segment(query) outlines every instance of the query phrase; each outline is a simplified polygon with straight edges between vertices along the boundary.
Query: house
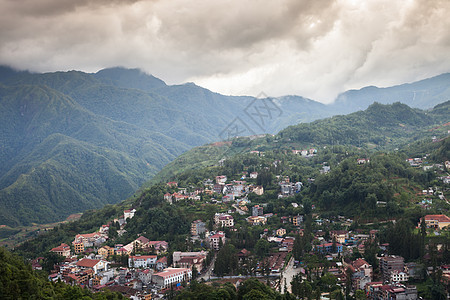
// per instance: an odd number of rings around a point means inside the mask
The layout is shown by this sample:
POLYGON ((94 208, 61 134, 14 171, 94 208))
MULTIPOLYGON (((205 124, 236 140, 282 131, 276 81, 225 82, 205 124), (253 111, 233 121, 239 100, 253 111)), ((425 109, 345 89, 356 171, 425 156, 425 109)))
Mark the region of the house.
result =
POLYGON ((132 219, 133 218, 136 211, 135 209, 130 209, 132 210, 125 210, 124 213, 124 218, 125 220, 130 219, 132 219))
POLYGON ((206 224, 200 220, 196 220, 191 223, 191 235, 193 236, 197 236, 201 234, 201 233, 205 233, 206 229, 206 224))
POLYGON ((263 216, 251 216, 247 218, 247 222, 251 225, 255 226, 256 225, 265 225, 267 221, 267 218, 263 216))
POLYGON ((225 184, 227 180, 227 176, 223 175, 219 175, 221 176, 216 176, 216 183, 219 184, 225 184))
POLYGON ((108 269, 109 262, 102 260, 84 258, 84 259, 79 260, 75 265, 84 270, 88 269, 93 270, 94 274, 96 274, 103 271, 107 271, 108 269))
POLYGON ((253 172, 251 173, 250 174, 250 178, 253 179, 257 179, 258 175, 258 172, 253 172))
POLYGON ((241 260, 241 262, 245 260, 249 257, 250 253, 250 251, 249 251, 244 248, 245 249, 242 249, 237 255, 240 262, 241 260))
POLYGON ((344 230, 332 230, 334 231, 330 231, 331 238, 337 242, 342 244, 345 243, 346 239, 348 239, 348 231, 344 230))
POLYGON ((353 270, 352 271, 354 272, 352 276, 353 284, 354 289, 364 289, 364 288, 366 284, 367 283, 372 281, 373 274, 373 270, 372 266, 363 259, 359 258, 352 263, 353 270))
POLYGON ((84 252, 85 248, 84 247, 84 243, 82 242, 72 242, 74 249, 75 254, 78 254, 84 252))
POLYGON ((211 248, 215 250, 219 250, 220 248, 220 242, 221 240, 222 244, 225 244, 225 233, 221 231, 220 231, 215 234, 209 237, 210 245, 211 248))
POLYGON ((444 215, 427 215, 423 218, 425 218, 425 222, 427 227, 430 228, 441 229, 445 227, 450 225, 450 219, 448 216, 444 215))
POLYGON ((84 248, 86 248, 95 246, 99 246, 105 242, 106 242, 106 235, 102 234, 98 232, 93 232, 95 233, 83 234, 77 234, 75 237, 74 241, 72 242, 75 246, 76 243, 83 243, 84 248))
POLYGON ((280 228, 276 230, 276 235, 280 237, 286 235, 286 229, 282 228, 280 228))
POLYGON ((291 222, 292 222, 294 226, 300 226, 300 225, 303 221, 303 215, 299 215, 291 217, 291 222))
POLYGON ((391 279, 391 273, 395 271, 399 273, 404 271, 404 258, 400 256, 396 256, 392 255, 393 256, 386 256, 381 258, 380 261, 380 269, 383 276, 383 280, 386 281, 390 281, 391 279))
POLYGON ((260 196, 264 194, 264 188, 261 186, 250 186, 250 187, 249 191, 255 193, 255 194, 260 196))
POLYGON ((158 255, 160 254, 168 251, 169 246, 168 242, 164 241, 149 241, 146 248, 145 246, 145 249, 150 252, 154 250, 158 255))
POLYGON ((158 271, 162 271, 163 269, 167 268, 167 258, 168 257, 165 256, 161 257, 161 258, 157 260, 156 264, 156 268, 158 271))
POLYGON ((167 186, 172 187, 178 187, 178 182, 169 182, 168 181, 167 186))
MULTIPOLYGON (((320 253, 324 254, 327 253, 332 253, 333 251, 333 243, 324 243, 326 244, 321 244, 316 246, 316 250, 320 253)), ((343 249, 343 245, 338 243, 335 243, 336 251, 333 253, 342 253, 343 249)))
POLYGON ((156 266, 157 259, 157 255, 137 255, 135 256, 130 256, 128 259, 128 266, 131 268, 152 268, 156 266))
POLYGON ((394 270, 396 271, 392 271, 390 275, 390 282, 393 283, 405 282, 409 280, 409 276, 406 272, 400 271, 394 270))
POLYGON ((192 277, 192 273, 191 269, 185 268, 166 268, 162 272, 154 273, 152 277, 152 282, 156 284, 159 288, 166 288, 175 285, 184 281, 189 281, 192 277))
POLYGON ((105 234, 108 234, 109 229, 109 225, 102 225, 99 229, 99 233, 107 235, 105 234))
POLYGON ((252 207, 252 216, 262 216, 264 214, 263 211, 263 207, 258 205, 256 205, 252 207))
POLYGON ((64 243, 61 243, 60 246, 53 248, 49 251, 55 253, 61 256, 68 257, 70 257, 70 246, 64 243))
POLYGON ((108 256, 113 255, 114 255, 114 248, 110 247, 106 245, 98 249, 97 253, 102 256, 103 259, 106 259, 108 256))
POLYGON ((203 268, 203 264, 206 258, 207 254, 205 251, 195 252, 183 252, 177 251, 173 253, 173 265, 177 267, 186 268, 190 268, 191 270, 194 266, 199 273, 203 268))
POLYGON ((153 273, 153 270, 151 269, 145 269, 143 270, 138 270, 136 274, 137 274, 137 278, 145 285, 148 285, 151 281, 153 273))
POLYGON ((215 219, 215 223, 221 227, 233 227, 234 225, 234 219, 231 215, 224 213, 216 213, 214 219, 215 219))
POLYGON ((370 159, 363 158, 359 158, 358 160, 357 158, 357 162, 360 166, 362 164, 369 163, 370 161, 370 159))

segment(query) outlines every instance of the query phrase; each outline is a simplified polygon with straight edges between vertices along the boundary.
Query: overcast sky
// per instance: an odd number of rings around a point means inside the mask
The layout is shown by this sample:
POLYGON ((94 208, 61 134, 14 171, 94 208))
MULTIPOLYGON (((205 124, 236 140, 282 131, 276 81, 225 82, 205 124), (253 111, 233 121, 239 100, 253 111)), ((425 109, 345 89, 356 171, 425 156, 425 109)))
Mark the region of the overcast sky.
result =
POLYGON ((79 70, 90 72, 112 66, 137 67, 171 84, 191 82, 224 94, 257 96, 261 91, 270 96, 296 94, 324 102, 331 102, 340 92, 369 85, 386 86, 418 80, 450 71, 450 1, 446 0, 376 0, 291 0, 268 1, 196 0, 137 1, 117 0, 0 0, 0 63, 20 69, 42 72, 64 70, 79 70))

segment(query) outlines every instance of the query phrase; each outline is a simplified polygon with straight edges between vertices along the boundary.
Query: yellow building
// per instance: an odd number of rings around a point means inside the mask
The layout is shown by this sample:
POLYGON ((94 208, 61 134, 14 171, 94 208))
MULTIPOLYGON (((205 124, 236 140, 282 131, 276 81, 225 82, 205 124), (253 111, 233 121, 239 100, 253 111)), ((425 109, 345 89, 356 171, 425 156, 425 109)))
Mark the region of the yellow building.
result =
POLYGON ((425 222, 427 227, 432 228, 437 228, 441 229, 445 227, 450 225, 450 219, 448 216, 444 215, 427 215, 423 218, 425 218, 425 222))

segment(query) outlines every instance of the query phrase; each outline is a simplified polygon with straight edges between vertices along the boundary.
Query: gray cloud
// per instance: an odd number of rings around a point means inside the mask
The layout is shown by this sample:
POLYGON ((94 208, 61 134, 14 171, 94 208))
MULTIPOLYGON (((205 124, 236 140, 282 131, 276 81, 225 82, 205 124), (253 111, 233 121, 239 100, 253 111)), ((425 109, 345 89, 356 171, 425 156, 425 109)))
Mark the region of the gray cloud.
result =
POLYGON ((74 69, 92 71, 111 66, 139 67, 171 83, 191 81, 221 93, 257 95, 261 90, 270 95, 298 94, 322 101, 331 101, 338 93, 350 88, 358 88, 368 85, 390 85, 432 76, 450 70, 450 36, 449 1, 429 0, 366 0, 293 0, 265 1, 259 0, 241 1, 219 0, 215 1, 185 0, 158 1, 54 0, 22 1, 0 0, 0 8, 3 13, 0 23, 0 63, 23 69, 38 71, 49 71, 74 69))

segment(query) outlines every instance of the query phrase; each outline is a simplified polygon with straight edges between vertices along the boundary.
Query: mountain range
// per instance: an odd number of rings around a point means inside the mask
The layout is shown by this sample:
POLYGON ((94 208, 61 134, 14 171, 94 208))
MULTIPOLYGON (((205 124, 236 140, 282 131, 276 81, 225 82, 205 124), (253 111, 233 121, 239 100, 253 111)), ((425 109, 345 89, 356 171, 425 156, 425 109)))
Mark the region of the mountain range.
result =
MULTIPOLYGON (((187 150, 199 145, 229 138, 234 125, 239 125, 241 130, 234 131, 238 136, 266 133, 274 134, 290 125, 305 123, 339 114, 352 112, 367 108, 374 100, 383 104, 399 101, 421 109, 427 109, 450 98, 450 74, 445 74, 419 82, 382 89, 371 87, 341 94, 333 104, 327 105, 298 96, 288 96, 276 98, 237 96, 226 96, 215 93, 191 83, 179 85, 167 85, 161 80, 136 69, 115 68, 102 70, 93 74, 76 71, 37 74, 0 67, 0 218, 2 224, 14 226, 51 222, 62 219, 73 213, 100 207, 108 203, 115 203, 128 197, 166 165, 187 150)), ((417 125, 425 127, 435 124, 427 119, 421 119, 425 113, 421 111, 414 116, 421 120, 417 125)), ((296 138, 289 127, 281 133, 280 137, 296 138)), ((409 123, 402 121, 402 130, 413 130, 409 123)))

